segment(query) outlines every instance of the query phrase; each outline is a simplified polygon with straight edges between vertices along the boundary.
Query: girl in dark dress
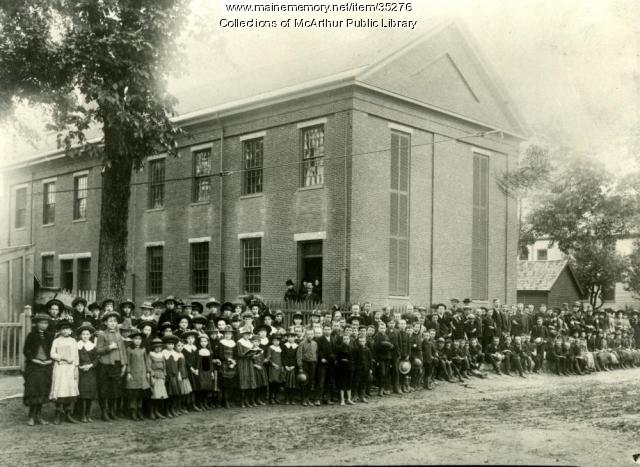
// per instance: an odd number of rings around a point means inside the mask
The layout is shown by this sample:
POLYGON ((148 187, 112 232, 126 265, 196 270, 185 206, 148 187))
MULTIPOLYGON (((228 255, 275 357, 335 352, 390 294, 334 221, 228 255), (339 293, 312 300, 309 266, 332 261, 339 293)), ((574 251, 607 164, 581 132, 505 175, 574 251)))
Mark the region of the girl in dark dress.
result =
POLYGON ((352 355, 353 351, 350 341, 350 336, 346 332, 342 337, 342 341, 335 347, 336 363, 336 385, 340 392, 340 405, 345 405, 345 400, 344 396, 346 391, 347 395, 347 399, 346 403, 350 405, 354 404, 351 398, 351 392, 353 373, 353 359, 352 355))
POLYGON ((180 389, 178 379, 179 373, 177 356, 176 355, 175 345, 178 341, 177 337, 173 335, 165 335, 162 339, 165 348, 163 351, 163 356, 165 360, 166 380, 165 380, 168 397, 166 408, 166 415, 170 418, 179 416, 178 407, 178 398, 180 395, 180 389))
POLYGON ((96 330, 89 322, 85 322, 76 330, 80 338, 78 343, 79 361, 79 380, 78 384, 79 390, 78 403, 78 413, 81 421, 85 423, 93 421, 90 416, 92 401, 97 400, 98 398, 96 369, 98 358, 95 344, 91 339, 96 330))
POLYGON ((183 337, 186 341, 182 351, 185 361, 188 377, 193 390, 189 395, 187 402, 188 409, 199 412, 203 410, 200 406, 200 401, 196 401, 195 396, 199 390, 197 373, 198 357, 198 350, 195 344, 195 340, 198 335, 197 331, 191 330, 184 333, 183 337))
POLYGON ((48 329, 51 317, 45 314, 36 314, 33 320, 35 327, 26 338, 23 351, 25 358, 25 369, 24 373, 25 385, 23 400, 24 405, 29 406, 29 416, 27 424, 31 427, 35 424, 49 425, 41 416, 42 405, 49 401, 49 397, 52 380, 52 362, 50 352, 54 336, 48 329))
POLYGON ((199 347, 197 351, 195 368, 197 372, 195 380, 196 394, 196 402, 203 408, 208 410, 214 407, 208 402, 213 390, 213 372, 212 355, 208 336, 202 334, 199 338, 199 347))
POLYGON ((225 408, 230 408, 231 404, 235 397, 237 392, 236 390, 238 386, 237 379, 236 343, 233 338, 233 330, 232 326, 226 326, 223 333, 223 337, 219 342, 219 347, 221 363, 221 374, 220 383, 221 393, 225 408))
POLYGON ((283 375, 285 390, 285 403, 290 405, 295 403, 293 399, 297 384, 296 383, 296 374, 297 352, 296 335, 293 331, 285 334, 287 341, 282 347, 282 365, 284 369, 284 375, 283 375))

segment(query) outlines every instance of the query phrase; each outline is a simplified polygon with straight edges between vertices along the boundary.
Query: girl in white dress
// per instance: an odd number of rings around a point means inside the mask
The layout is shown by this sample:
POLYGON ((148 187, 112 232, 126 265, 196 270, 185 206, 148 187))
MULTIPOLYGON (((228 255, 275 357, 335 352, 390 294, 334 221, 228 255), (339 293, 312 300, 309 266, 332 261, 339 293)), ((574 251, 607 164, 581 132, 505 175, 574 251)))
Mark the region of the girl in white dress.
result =
POLYGON ((78 368, 79 362, 78 345, 75 339, 71 335, 71 323, 66 320, 61 320, 58 325, 59 336, 54 339, 51 349, 51 359, 54 361, 50 399, 56 402, 56 414, 54 423, 59 424, 65 419, 71 423, 79 423, 71 415, 71 405, 79 394, 78 383, 78 368))

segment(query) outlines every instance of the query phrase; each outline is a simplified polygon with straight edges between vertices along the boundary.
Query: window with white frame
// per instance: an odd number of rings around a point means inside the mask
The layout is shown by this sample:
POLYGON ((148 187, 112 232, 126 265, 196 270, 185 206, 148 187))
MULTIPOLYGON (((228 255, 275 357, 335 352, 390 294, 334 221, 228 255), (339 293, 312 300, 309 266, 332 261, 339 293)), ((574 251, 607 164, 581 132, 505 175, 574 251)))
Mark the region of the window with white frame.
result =
POLYGON ((243 167, 244 171, 243 182, 243 195, 253 194, 262 192, 263 188, 262 184, 263 180, 263 137, 243 141, 243 167))
POLYGON ((55 221, 55 212, 56 190, 56 183, 52 181, 43 184, 43 224, 53 224, 55 221))
POLYGON ((207 148, 201 150, 193 151, 193 171, 194 177, 192 202, 204 202, 210 200, 211 182, 211 148, 207 148))
POLYGON ((15 203, 14 222, 14 226, 16 229, 25 228, 26 226, 27 200, 27 186, 24 187, 16 188, 15 193, 15 203))
POLYGON ((325 150, 324 137, 324 124, 303 128, 301 131, 302 167, 302 186, 305 187, 323 185, 324 181, 324 154, 325 150))
POLYGON ((155 159, 148 162, 149 171, 148 190, 148 209, 158 209, 164 207, 164 194, 165 172, 165 158, 155 159))
POLYGON ((261 238, 248 238, 242 240, 243 279, 243 288, 246 293, 257 293, 261 292, 261 238))
POLYGON ((88 175, 79 175, 74 177, 74 190, 73 194, 74 198, 73 211, 73 220, 86 219, 87 198, 88 190, 88 175))
POLYGON ((42 267, 42 287, 54 287, 54 255, 44 255, 41 257, 42 267))

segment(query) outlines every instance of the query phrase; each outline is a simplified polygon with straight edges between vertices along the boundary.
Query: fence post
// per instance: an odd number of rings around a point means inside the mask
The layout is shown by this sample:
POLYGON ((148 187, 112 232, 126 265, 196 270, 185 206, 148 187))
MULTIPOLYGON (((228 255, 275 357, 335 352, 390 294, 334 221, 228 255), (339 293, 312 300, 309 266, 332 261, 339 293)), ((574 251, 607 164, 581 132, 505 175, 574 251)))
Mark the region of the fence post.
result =
POLYGON ((24 355, 22 349, 26 340, 27 335, 31 331, 32 313, 32 307, 29 305, 25 305, 24 310, 20 315, 20 323, 22 324, 21 331, 21 337, 19 349, 19 363, 21 371, 24 371, 24 355))

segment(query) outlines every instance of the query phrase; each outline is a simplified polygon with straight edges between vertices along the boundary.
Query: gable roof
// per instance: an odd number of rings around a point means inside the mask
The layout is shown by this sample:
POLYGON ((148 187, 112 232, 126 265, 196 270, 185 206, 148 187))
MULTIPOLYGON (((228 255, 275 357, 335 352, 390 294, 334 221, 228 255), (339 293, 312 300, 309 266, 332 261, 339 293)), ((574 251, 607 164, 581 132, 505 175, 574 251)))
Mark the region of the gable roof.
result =
MULTIPOLYGON (((193 69, 193 85, 172 90, 178 100, 176 123, 204 121, 307 95, 348 85, 355 85, 381 92, 436 111, 523 139, 530 133, 528 127, 515 108, 509 95, 496 74, 480 53, 475 41, 460 20, 434 17, 430 20, 421 20, 422 26, 421 32, 409 32, 405 30, 393 30, 356 41, 351 41, 337 51, 335 46, 328 47, 320 45, 311 49, 300 48, 296 56, 273 60, 278 54, 271 50, 269 58, 255 66, 232 53, 236 61, 230 58, 218 60, 214 53, 206 50, 200 60, 215 62, 215 73, 204 73, 198 68, 193 69), (466 68, 480 77, 490 97, 481 102, 454 59, 448 53, 420 66, 418 70, 406 70, 417 75, 397 89, 392 89, 400 80, 379 80, 379 73, 394 64, 399 63, 409 54, 421 53, 422 48, 443 38, 442 33, 452 35, 472 64, 466 68), (483 112, 478 106, 471 112, 449 105, 454 99, 440 99, 443 94, 467 93, 481 105, 491 107, 492 112, 483 112), (404 88, 414 86, 416 81, 423 83, 424 92, 403 93, 404 88), (438 87, 434 87, 430 79, 437 81, 438 87), (416 74, 423 71, 426 76, 416 74)), ((16 157, 4 168, 15 168, 65 156, 62 150, 56 148, 54 134, 43 135, 40 151, 30 151, 29 157, 16 157)), ((88 139, 101 140, 100 128, 94 127, 85 132, 88 139)), ((216 52, 224 58, 226 52, 223 47, 216 52)))
POLYGON ((581 295, 583 290, 567 260, 518 260, 517 291, 550 291, 558 279, 566 267, 581 295))

